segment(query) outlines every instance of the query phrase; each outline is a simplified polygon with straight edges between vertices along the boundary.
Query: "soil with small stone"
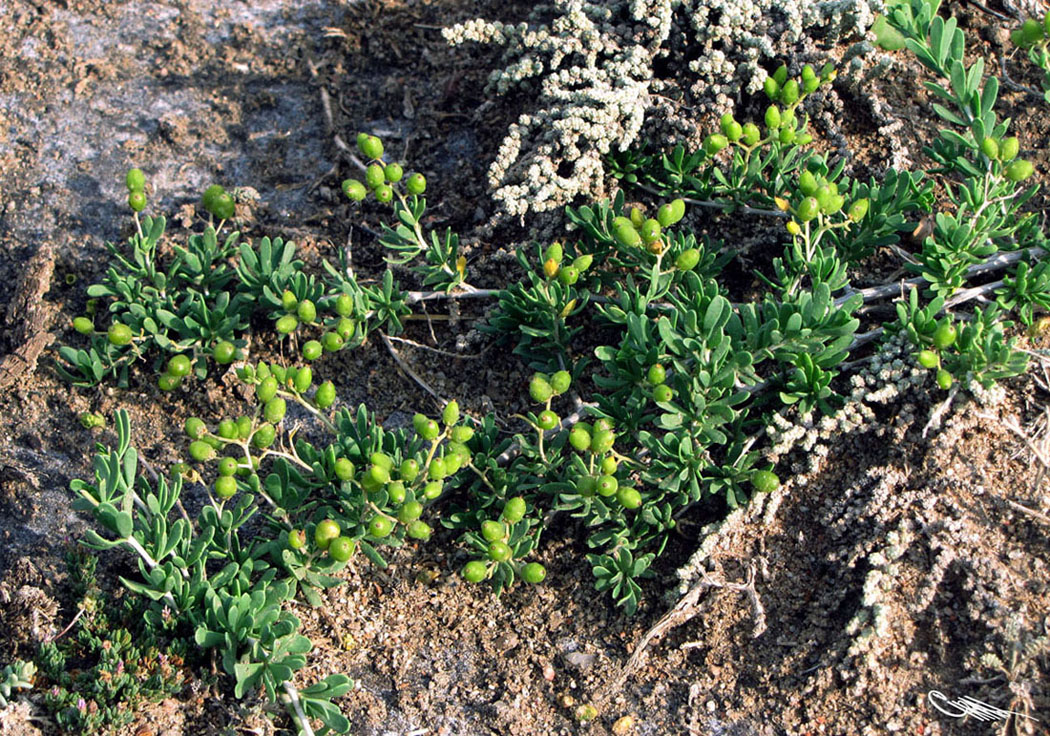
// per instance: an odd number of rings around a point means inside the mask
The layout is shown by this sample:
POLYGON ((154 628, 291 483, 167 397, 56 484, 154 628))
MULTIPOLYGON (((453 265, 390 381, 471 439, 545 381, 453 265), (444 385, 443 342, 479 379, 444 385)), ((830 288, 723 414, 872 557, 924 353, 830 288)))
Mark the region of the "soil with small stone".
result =
MULTIPOLYGON (((957 397, 937 428, 926 428, 945 395, 928 384, 885 406, 877 426, 833 439, 820 463, 792 455, 781 469, 785 487, 713 530, 709 512, 694 509, 646 584, 642 608, 631 618, 594 590, 577 527, 557 517, 538 557, 550 571, 545 584, 494 596, 457 576, 466 557, 444 537, 396 552, 386 571, 360 561, 319 608, 296 607, 314 647, 299 683, 342 671, 356 684, 339 703, 356 734, 761 734, 965 734, 1049 732, 1050 636, 1050 443, 1046 338, 1019 344, 1035 352, 1030 373, 1009 381, 997 403, 957 397), (929 706, 930 690, 1032 715, 992 724, 946 716, 929 706), (708 538, 708 557, 694 565, 695 604, 632 660, 645 635, 679 602, 677 572, 708 538), (871 637, 857 619, 877 586, 880 631, 871 637), (598 719, 583 725, 573 715, 586 702, 598 707, 598 719)), ((62 630, 74 615, 62 555, 91 522, 71 509, 70 479, 88 476, 95 442, 113 441, 111 429, 84 430, 79 413, 129 410, 136 445, 159 468, 180 459, 182 421, 191 414, 216 420, 244 406, 231 374, 164 395, 150 370, 132 374, 129 387, 71 388, 53 368, 57 346, 79 340, 69 323, 86 308, 85 286, 99 279, 108 260, 103 244, 129 235, 123 174, 133 164, 148 172, 151 213, 167 213, 172 243, 200 228, 199 193, 211 182, 256 189, 259 201, 241 211, 244 237, 283 235, 314 265, 346 248, 362 278, 377 278, 385 267, 374 234, 386 213, 379 205, 351 208, 338 184, 356 171, 345 147, 361 129, 382 135, 391 154, 428 175, 429 226, 462 234, 472 284, 495 289, 520 277, 512 251, 527 235, 521 223, 500 221, 485 176, 506 128, 529 104, 525 96, 490 99, 484 83, 501 58, 499 49, 446 46, 439 28, 474 17, 521 22, 532 5, 493 0, 418 2, 131 2, 11 0, 0 11, 0 322, 0 668, 62 630)), ((844 140, 855 175, 879 175, 892 154, 922 165, 921 146, 937 133, 922 69, 903 51, 888 73, 859 85, 841 78, 813 116, 818 141, 844 140)), ((462 356, 457 359, 402 343, 398 355, 443 396, 457 397, 471 414, 522 412, 526 366, 476 328, 486 306, 465 305, 449 318, 411 323, 406 337, 462 356)), ((284 713, 269 714, 260 699, 235 700, 229 681, 208 675, 206 665, 187 671, 187 686, 176 697, 141 706, 122 734, 270 733, 291 728, 284 713)), ((327 357, 314 370, 336 380, 341 402, 366 404, 390 427, 436 407, 377 340, 327 357)), ((1038 86, 1038 79, 1009 47, 995 7, 951 4, 973 48, 997 71, 1001 54, 1014 83, 1038 86)), ((1004 84, 999 105, 1040 173, 1047 170, 1048 115, 1039 99, 1004 84)), ((704 213, 690 213, 690 224, 737 244, 749 268, 761 267, 779 247, 766 225, 704 213)), ((0 734, 58 733, 45 712, 40 683, 0 715, 0 734)), ((135 574, 122 553, 109 553, 99 573, 118 597, 117 574, 135 574)), ((879 253, 871 272, 895 277, 896 255, 879 253)), ((844 49, 816 43, 806 51, 835 59, 844 49)), ((263 356, 280 354, 272 342, 261 346, 263 356)))

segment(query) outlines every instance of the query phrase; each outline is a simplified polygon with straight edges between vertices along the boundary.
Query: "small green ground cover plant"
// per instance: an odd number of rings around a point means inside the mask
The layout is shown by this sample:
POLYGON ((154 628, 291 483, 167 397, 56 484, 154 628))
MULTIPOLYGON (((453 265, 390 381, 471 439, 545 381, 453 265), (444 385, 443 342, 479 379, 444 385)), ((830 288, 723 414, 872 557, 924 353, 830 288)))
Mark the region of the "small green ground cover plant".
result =
POLYGON ((156 476, 143 474, 127 413, 116 414, 117 446, 97 448, 93 479, 73 482, 79 505, 98 522, 84 542, 98 549, 124 548, 136 557, 138 574, 121 582, 149 602, 145 621, 156 627, 174 619, 200 649, 214 651, 238 698, 259 690, 287 707, 301 733, 350 728, 334 700, 349 691, 349 679, 337 673, 301 690, 292 683, 312 647, 288 603, 296 597, 314 605, 361 556, 382 567, 391 549, 458 534, 463 578, 502 593, 519 583, 542 584, 548 573, 537 557, 551 518, 562 513, 575 520, 596 585, 630 614, 643 602, 643 584, 685 513, 721 513, 781 484, 776 467, 764 459, 763 430, 782 412, 835 414, 843 405, 847 359, 872 336, 904 334, 937 390, 992 383, 1024 371, 1025 358, 1008 336, 1008 310, 1030 324, 1050 303, 1042 230, 1024 205, 1037 192, 1018 140, 994 111, 999 85, 979 60, 966 67, 964 34, 928 0, 901 0, 888 7, 884 23, 935 77, 927 83, 945 126, 925 150, 933 166, 860 181, 845 175, 845 161, 814 152, 804 102, 836 77, 832 66, 775 69, 763 89, 769 103, 760 121, 741 121, 727 114, 698 150, 634 151, 610 161, 623 186, 613 199, 566 209, 567 237, 518 249, 522 281, 488 290, 470 284, 456 234, 424 232, 426 179, 385 158, 380 139, 361 133, 362 178, 343 181, 343 193, 355 204, 370 198, 391 211, 378 239, 390 264, 422 289, 406 290, 389 268, 377 284, 359 280, 347 262, 323 263, 321 275, 307 272, 292 243, 264 238, 254 245, 224 227, 235 212, 234 198, 218 185, 203 194, 211 222, 165 260, 159 254, 165 219, 145 216, 145 177, 135 169, 126 178, 136 229, 100 283, 89 288, 91 311, 73 323, 86 345, 61 347, 59 371, 77 385, 126 380, 136 363, 151 365, 162 391, 190 390, 217 365, 234 364, 250 399, 237 415, 186 420, 186 461, 156 476), (389 431, 366 406, 341 406, 334 376, 323 376, 323 355, 398 334, 418 303, 468 296, 496 303, 485 329, 510 344, 534 372, 527 387, 531 410, 498 423, 492 413, 475 419, 450 400, 436 417, 418 413, 409 427, 389 431), (783 222, 780 254, 755 272, 763 292, 751 301, 734 300, 723 273, 735 254, 724 244, 691 230, 686 210, 699 205, 783 222), (857 289, 851 281, 878 247, 895 244, 933 211, 936 181, 946 204, 905 266, 916 275, 895 306, 896 318, 868 335, 859 334, 863 304, 899 294, 901 287, 857 289), (269 324, 296 356, 287 363, 253 361, 248 353, 252 325, 269 324), (995 256, 1011 267, 1001 283, 969 287, 969 280, 995 256), (289 425, 289 407, 312 421, 310 439, 289 425), (961 297, 990 294, 985 306, 965 314, 961 297), (626 207, 625 188, 649 199, 649 206, 626 207), (191 517, 183 501, 191 488, 202 505, 191 517), (602 338, 598 346, 580 340, 583 327, 602 338))

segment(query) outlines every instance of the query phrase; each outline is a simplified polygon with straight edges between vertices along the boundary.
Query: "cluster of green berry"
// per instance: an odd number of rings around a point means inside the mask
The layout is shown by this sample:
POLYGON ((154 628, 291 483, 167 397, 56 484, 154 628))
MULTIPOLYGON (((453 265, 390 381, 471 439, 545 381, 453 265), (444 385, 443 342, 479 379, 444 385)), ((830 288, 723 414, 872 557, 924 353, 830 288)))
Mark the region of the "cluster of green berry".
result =
POLYGON ((472 560, 465 564, 461 571, 462 578, 471 583, 479 583, 489 578, 498 577, 506 584, 512 583, 516 575, 529 584, 538 584, 546 578, 547 572, 542 563, 532 562, 522 564, 515 561, 531 552, 535 537, 529 534, 531 523, 526 517, 527 504, 523 497, 517 496, 507 501, 498 519, 491 519, 481 522, 481 536, 470 535, 470 540, 486 557, 472 560))
MULTIPOLYGON (((396 162, 384 163, 383 159, 384 149, 382 142, 379 138, 362 132, 357 137, 357 148, 370 162, 367 164, 364 183, 356 179, 347 179, 342 182, 342 190, 351 201, 360 202, 371 192, 377 201, 385 204, 391 202, 396 194, 392 185, 402 181, 404 174, 403 167, 396 162)), ((426 178, 419 172, 410 175, 405 181, 404 186, 407 193, 416 196, 422 195, 426 189, 426 178)))
POLYGON ((302 345, 301 352, 303 358, 308 361, 314 361, 320 358, 323 353, 340 351, 353 338, 356 330, 356 324, 351 317, 354 311, 354 300, 349 294, 341 294, 326 300, 324 306, 333 313, 333 317, 322 321, 318 321, 318 308, 314 301, 309 299, 298 299, 291 290, 285 290, 281 297, 281 304, 285 314, 275 320, 275 330, 282 335, 293 334, 301 325, 319 326, 324 330, 319 339, 308 340, 302 345))
POLYGON ((953 385, 953 376, 948 370, 942 367, 941 352, 949 348, 956 343, 958 335, 957 329, 952 323, 950 317, 944 317, 928 339, 931 346, 920 351, 917 356, 917 360, 922 367, 932 370, 936 369, 936 382, 941 389, 947 390, 953 385))
POLYGON ((828 84, 836 78, 836 72, 832 63, 827 63, 819 74, 809 64, 803 67, 800 79, 788 79, 787 65, 780 66, 773 75, 766 78, 763 89, 772 103, 765 111, 764 120, 766 131, 765 138, 757 124, 751 122, 740 124, 731 113, 724 114, 720 121, 720 132, 708 135, 702 144, 703 151, 712 158, 727 147, 736 146, 748 154, 764 144, 775 140, 784 145, 806 145, 812 141, 812 135, 806 132, 806 120, 799 121, 794 112, 807 95, 815 91, 823 84, 828 84))
POLYGON ((557 278, 559 282, 566 286, 574 285, 585 271, 593 264, 593 256, 588 254, 581 255, 573 259, 571 263, 563 263, 564 257, 564 249, 560 243, 552 243, 544 253, 543 271, 546 278, 551 279, 557 278))
MULTIPOLYGON (((87 336, 104 334, 109 344, 115 347, 133 346, 137 339, 130 327, 118 321, 112 322, 106 332, 97 331, 91 317, 79 316, 73 319, 73 327, 79 333, 87 336)), ((183 378, 189 375, 193 367, 193 360, 185 354, 178 354, 171 357, 165 365, 165 370, 158 376, 158 388, 166 392, 176 389, 181 383, 183 378)), ((220 365, 227 365, 244 356, 243 351, 238 349, 232 341, 221 340, 212 345, 211 356, 220 365)))
POLYGON ((646 375, 646 383, 651 387, 653 400, 658 403, 666 403, 671 401, 674 395, 673 390, 666 382, 667 378, 666 368, 661 363, 654 363, 648 367, 646 375))
POLYGON ((982 154, 987 157, 990 161, 1005 165, 1003 172, 1007 179, 1013 182, 1018 183, 1028 179, 1034 172, 1034 166, 1030 161, 1017 158, 1019 151, 1019 139, 1015 136, 999 139, 989 136, 982 140, 980 146, 982 154))
POLYGON ((235 202, 232 196, 219 184, 213 184, 206 189, 202 197, 202 203, 206 211, 220 220, 226 220, 231 218, 235 212, 235 202))
MULTIPOLYGON (((651 253, 658 255, 664 252, 666 246, 663 229, 679 222, 685 214, 685 201, 679 198, 662 205, 658 210, 655 218, 647 218, 638 206, 631 209, 630 217, 621 215, 614 218, 612 222, 612 233, 617 242, 625 248, 643 247, 651 253)), ((695 266, 699 259, 698 250, 695 257, 684 252, 678 258, 683 261, 683 271, 695 266)))
POLYGON ((127 172, 125 181, 128 192, 128 205, 136 214, 144 210, 147 203, 147 198, 145 192, 146 181, 143 171, 138 168, 132 168, 127 172))
POLYGON ((839 191, 838 183, 805 168, 799 175, 793 204, 788 200, 780 197, 774 198, 778 208, 793 215, 786 225, 788 232, 794 236, 798 236, 811 227, 809 223, 815 220, 818 230, 829 230, 835 228, 848 228, 850 223, 859 223, 869 211, 870 201, 866 198, 856 199, 847 210, 848 221, 835 224, 827 222, 826 218, 841 211, 845 205, 845 198, 839 191))

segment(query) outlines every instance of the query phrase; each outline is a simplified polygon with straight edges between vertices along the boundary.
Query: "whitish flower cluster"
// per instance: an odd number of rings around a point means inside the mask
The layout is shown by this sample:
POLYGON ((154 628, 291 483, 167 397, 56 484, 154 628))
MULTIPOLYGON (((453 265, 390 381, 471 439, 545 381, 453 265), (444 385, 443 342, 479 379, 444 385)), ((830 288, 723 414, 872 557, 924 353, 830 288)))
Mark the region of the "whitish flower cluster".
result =
POLYGON ((689 63, 689 70, 699 77, 692 88, 701 91, 709 99, 732 97, 741 89, 754 93, 760 91, 767 75, 765 67, 805 38, 841 39, 862 37, 882 8, 882 0, 833 0, 817 2, 810 0, 755 0, 744 3, 737 0, 683 0, 682 5, 689 20, 691 36, 689 42, 700 47, 699 58, 689 63))
POLYGON ((491 75, 488 89, 500 95, 527 84, 537 94, 535 107, 520 117, 510 128, 489 171, 489 180, 506 212, 515 215, 561 207, 579 193, 600 194, 604 176, 603 157, 614 148, 622 150, 637 138, 647 107, 653 55, 668 34, 672 3, 643 1, 595 3, 578 0, 556 0, 551 6, 541 6, 532 14, 533 23, 514 26, 475 20, 443 30, 444 36, 452 45, 472 41, 505 45, 507 66, 491 75), (539 25, 540 16, 553 12, 553 21, 539 25))
POLYGON ((700 49, 700 57, 677 70, 672 62, 670 79, 657 87, 661 94, 676 85, 692 88, 694 97, 721 105, 745 85, 752 91, 760 90, 768 66, 808 32, 825 39, 863 34, 882 5, 880 0, 754 0, 742 4, 739 0, 557 0, 536 7, 526 23, 512 25, 476 19, 442 30, 450 45, 474 42, 504 46, 503 67, 490 75, 488 91, 500 95, 523 88, 536 102, 512 124, 489 171, 489 180, 505 212, 515 215, 561 207, 579 193, 594 199, 604 195, 604 158, 611 150, 625 150, 637 140, 651 99, 654 59, 681 48, 700 49))
MULTIPOLYGON (((790 410, 773 415, 771 423, 766 430, 772 444, 765 454, 767 459, 775 464, 793 450, 798 449, 805 453, 807 466, 792 468, 794 472, 808 473, 816 471, 827 456, 831 440, 852 432, 869 430, 877 424, 873 407, 897 402, 913 388, 929 380, 929 371, 920 367, 908 354, 909 348, 904 335, 896 335, 884 342, 869 364, 850 377, 851 390, 845 405, 834 414, 815 419, 812 413, 792 419, 790 410)), ((912 405, 905 403, 900 408, 903 413, 911 413, 912 405)))

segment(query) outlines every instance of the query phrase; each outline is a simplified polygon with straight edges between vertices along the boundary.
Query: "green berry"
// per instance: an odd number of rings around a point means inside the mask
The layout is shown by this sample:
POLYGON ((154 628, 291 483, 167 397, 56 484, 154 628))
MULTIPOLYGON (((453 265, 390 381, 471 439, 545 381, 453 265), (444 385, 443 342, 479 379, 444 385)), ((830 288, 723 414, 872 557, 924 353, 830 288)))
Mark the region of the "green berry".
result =
POLYGON ((602 430, 593 432, 590 450, 597 454, 603 454, 609 451, 613 446, 615 442, 615 435, 612 431, 606 430, 602 430))
POLYGON ((329 408, 334 404, 336 397, 336 391, 333 383, 329 380, 319 385, 314 396, 314 402, 318 408, 324 410, 329 408))
POLYGON ((405 459, 400 465, 398 471, 399 478, 404 481, 410 483, 414 481, 419 476, 419 466, 417 461, 413 459, 405 459))
POLYGON ((680 221, 684 215, 685 211, 685 201, 679 198, 663 205, 658 209, 656 220, 661 227, 668 227, 680 221))
POLYGON ((800 96, 800 90, 798 82, 792 79, 785 82, 780 91, 780 100, 785 105, 790 106, 797 102, 800 96))
POLYGON ((355 545, 353 540, 344 536, 339 536, 329 542, 328 549, 328 553, 331 558, 338 562, 345 562, 349 560, 355 549, 355 545))
POLYGON ((470 441, 475 434, 475 430, 471 427, 462 425, 451 428, 450 435, 452 441, 460 444, 464 444, 470 441))
POLYGON ((193 439, 198 439, 204 436, 207 432, 207 426, 200 418, 194 417, 186 418, 184 425, 184 430, 187 436, 193 439))
POLYGON ((406 495, 406 489, 403 481, 398 480, 396 481, 392 481, 388 484, 387 489, 388 499, 391 504, 395 505, 399 505, 404 502, 406 495))
POLYGON ((561 267, 557 274, 558 279, 563 285, 570 286, 576 283, 579 278, 579 271, 575 267, 570 265, 561 267))
POLYGON ((342 191, 348 199, 358 202, 363 200, 367 195, 367 190, 364 184, 360 181, 356 179, 347 179, 342 182, 342 191))
POLYGON ((765 93, 770 100, 775 100, 779 93, 779 85, 775 79, 771 76, 767 76, 763 84, 763 89, 765 93))
POLYGON ((293 382, 293 387, 299 394, 306 393, 312 384, 312 369, 308 366, 304 366, 296 372, 293 382))
POLYGON ((174 390, 181 384, 181 377, 173 375, 169 373, 165 373, 158 377, 158 388, 164 392, 169 392, 174 390))
POLYGON ((504 507, 502 514, 502 518, 508 523, 512 524, 516 523, 522 519, 526 512, 526 503, 523 497, 515 497, 508 500, 504 507))
POLYGON ((269 422, 275 424, 279 423, 284 417, 286 413, 287 407, 285 399, 279 397, 275 397, 266 402, 263 412, 265 419, 269 422))
POLYGON ((612 455, 604 457, 598 467, 603 475, 613 475, 616 471, 618 467, 618 462, 612 455))
POLYGON ((256 396, 259 401, 265 404, 275 397, 278 389, 278 383, 275 377, 271 375, 261 381, 256 390, 256 396))
POLYGON ((437 422, 431 419, 426 419, 421 431, 420 436, 427 441, 435 441, 440 434, 440 428, 437 422))
POLYGON ((229 219, 235 214, 235 203, 232 197, 228 193, 224 192, 215 200, 213 207, 208 209, 209 212, 221 220, 229 219))
POLYGON ((369 165, 366 171, 365 182, 367 188, 374 191, 380 186, 385 184, 385 175, 383 167, 379 163, 369 165))
POLYGON ((425 177, 418 172, 411 175, 407 180, 405 186, 409 194, 418 196, 423 194, 425 192, 427 183, 425 177))
POLYGON ((388 184, 382 184, 375 188, 375 197, 378 202, 385 204, 391 202, 394 195, 393 190, 388 184))
POLYGON ((445 425, 450 427, 454 425, 458 422, 460 415, 460 410, 458 402, 454 400, 448 402, 442 413, 442 420, 445 425))
POLYGON ((321 342, 325 352, 336 352, 342 348, 344 344, 344 339, 338 332, 327 332, 322 335, 321 342))
POLYGON ((107 335, 108 342, 115 346, 124 346, 132 343, 132 330, 127 326, 118 322, 113 322, 108 330, 107 335))
POLYGON ((335 460, 333 467, 334 472, 337 478, 341 481, 348 481, 353 478, 355 471, 354 464, 346 458, 340 457, 335 460))
POLYGON ((305 544, 306 540, 304 531, 300 529, 294 529, 288 532, 288 543, 290 548, 295 549, 301 549, 305 544))
POLYGON ((303 344, 301 351, 303 359, 309 361, 313 361, 319 359, 323 353, 323 346, 318 340, 310 340, 303 344))
POLYGON ((850 207, 847 214, 850 220, 855 223, 858 223, 865 217, 869 210, 870 202, 866 197, 853 202, 850 207))
POLYGON ((417 501, 410 501, 403 504, 398 511, 398 518, 401 523, 407 524, 420 518, 423 512, 423 506, 417 501))
POLYGON ((387 182, 394 183, 399 182, 403 176, 403 169, 399 163, 389 163, 384 168, 384 174, 387 182))
POLYGON ((934 333, 933 338, 934 345, 941 350, 950 347, 957 340, 957 331, 953 324, 944 323, 940 325, 934 333))
POLYGON ((386 538, 392 531, 395 523, 388 517, 381 515, 377 515, 370 521, 368 526, 369 534, 376 538, 386 538))
POLYGON ((198 462, 207 462, 215 457, 215 449, 209 444, 202 440, 196 440, 190 443, 188 450, 192 459, 198 462))
POLYGON ((919 353, 917 358, 920 365, 925 368, 930 369, 937 367, 939 364, 939 357, 934 351, 928 350, 924 350, 919 353))
POLYGON ((380 139, 373 135, 367 135, 364 139, 359 138, 358 143, 359 149, 361 153, 370 159, 378 159, 382 158, 384 150, 383 145, 380 139))
POLYGON ((473 583, 479 583, 484 580, 487 574, 487 569, 484 563, 474 560, 466 564, 463 568, 461 572, 462 577, 468 582, 473 583))
POLYGON ((618 488, 618 482, 614 475, 602 475, 597 481, 597 485, 596 490, 599 495, 607 497, 615 494, 618 488))
POLYGON ((1010 163, 1005 170, 1005 174, 1008 179, 1013 182, 1020 182, 1029 178, 1034 172, 1034 166, 1030 161, 1022 159, 1017 159, 1010 163))
POLYGON ((622 487, 617 490, 616 495, 617 500, 625 509, 636 509, 640 507, 642 503, 642 498, 640 492, 634 488, 628 487, 622 487))
POLYGON ((577 493, 583 497, 593 497, 595 494, 597 486, 597 480, 592 476, 583 476, 577 479, 575 484, 577 493))
POLYGON ((125 183, 129 192, 144 191, 145 185, 145 176, 142 170, 138 168, 132 168, 127 173, 125 183))
POLYGON ((238 466, 237 461, 231 457, 222 457, 218 464, 218 471, 221 476, 232 476, 237 472, 238 466))
POLYGON ((390 470, 382 465, 372 464, 367 471, 367 477, 370 482, 377 486, 382 486, 390 481, 390 470))
POLYGON ((999 142, 993 137, 986 137, 981 141, 981 152, 990 159, 997 159, 999 155, 999 142))
POLYGON ((562 370, 553 374, 549 381, 552 390, 555 395, 559 395, 565 393, 569 388, 571 384, 571 375, 568 371, 562 370))
POLYGON ((236 423, 237 433, 237 437, 241 439, 247 439, 251 437, 252 431, 252 418, 245 416, 237 417, 236 423))
POLYGON ((220 438, 231 440, 238 438, 238 431, 236 423, 231 419, 222 419, 218 426, 217 433, 220 438))
POLYGON ((316 546, 322 550, 326 550, 332 541, 340 536, 341 532, 339 524, 335 521, 330 519, 322 520, 316 527, 314 534, 314 541, 316 546))
POLYGON ((1024 21, 1021 27, 1022 46, 1030 46, 1044 39, 1043 25, 1035 19, 1029 18, 1024 21))
POLYGON ((537 584, 541 582, 545 579, 547 572, 543 565, 539 563, 534 562, 526 564, 522 569, 521 574, 522 579, 527 583, 532 584, 537 584))
POLYGON ((660 223, 655 219, 648 219, 643 224, 640 230, 640 234, 643 241, 647 244, 652 243, 660 239, 662 229, 660 223))
POLYGON ((208 187, 204 192, 202 198, 202 203, 207 211, 212 212, 215 205, 224 194, 225 196, 225 190, 221 185, 213 184, 208 187))
POLYGON ((750 122, 743 125, 743 133, 742 142, 749 147, 756 145, 761 138, 760 130, 756 124, 750 122))
POLYGON ((504 540, 506 536, 506 529, 505 525, 497 521, 489 520, 482 522, 481 529, 483 538, 489 543, 504 540))
POLYGON ((94 323, 87 317, 81 316, 75 318, 73 321, 73 326, 76 331, 81 334, 87 335, 94 332, 94 323))
POLYGON ((441 480, 449 475, 447 467, 444 459, 440 457, 436 457, 431 460, 427 470, 428 479, 433 480, 441 480))
POLYGON ((653 391, 653 400, 659 403, 665 403, 670 402, 673 398, 673 391, 671 387, 663 383, 662 385, 656 386, 653 391))
POLYGON ((128 198, 128 205, 136 213, 144 210, 147 203, 147 198, 144 192, 140 190, 130 191, 128 198))
POLYGON ((793 127, 785 126, 780 128, 778 135, 779 142, 786 145, 795 141, 797 132, 793 127))
POLYGON ((433 529, 427 524, 420 520, 416 520, 407 525, 406 533, 410 538, 425 541, 430 538, 433 529))
POLYGON ((532 400, 538 403, 544 403, 550 399, 553 394, 553 389, 546 377, 542 374, 536 373, 530 381, 529 392, 532 400))
POLYGON ((176 377, 184 377, 189 374, 192 366, 189 357, 182 355, 175 355, 168 360, 167 365, 167 372, 176 377))
POLYGON ((276 430, 271 424, 263 423, 254 432, 251 439, 254 446, 259 449, 264 449, 272 445, 276 438, 276 430))
POLYGON ((353 313, 354 302, 352 297, 347 294, 340 294, 336 299, 334 305, 334 309, 337 314, 342 317, 348 317, 353 313))
POLYGON ((776 490, 780 485, 780 480, 776 474, 768 470, 760 470, 754 472, 751 479, 751 483, 756 491, 766 493, 776 490))
POLYGON ((781 114, 779 108, 775 105, 770 105, 765 112, 764 120, 767 128, 774 130, 780 127, 782 120, 781 114))
POLYGON ((939 369, 936 375, 936 381, 938 385, 942 390, 946 390, 950 389, 953 383, 953 377, 950 372, 944 369, 939 369))
POLYGON ((589 449, 592 441, 591 433, 585 428, 577 425, 570 431, 569 440, 570 444, 579 452, 584 452, 589 449))
POLYGON ((799 177, 799 189, 803 194, 805 196, 812 196, 817 191, 819 184, 814 174, 808 170, 804 170, 799 177))
POLYGON ((694 248, 689 248, 684 251, 676 258, 675 265, 677 269, 684 271, 690 271, 698 265, 700 258, 700 253, 698 249, 694 248))
POLYGON ((649 384, 655 386, 663 384, 666 379, 666 370, 662 364, 654 363, 649 368, 647 372, 647 380, 649 384))
POLYGON ((1004 162, 1012 161, 1019 154, 1019 140, 1016 136, 1003 139, 1000 144, 1000 160, 1004 162))
POLYGON ((286 289, 282 294, 281 299, 283 309, 288 312, 294 312, 298 304, 298 300, 295 294, 290 290, 286 289))
POLYGON ((509 545, 501 541, 490 542, 488 549, 488 557, 492 560, 498 562, 504 562, 512 558, 513 552, 509 545))
POLYGON ((237 491, 237 480, 232 476, 221 476, 215 480, 214 487, 216 494, 219 498, 226 499, 233 497, 237 491))
POLYGON ((709 134, 705 139, 702 144, 703 149, 709 156, 713 156, 725 148, 729 144, 728 139, 723 134, 709 134))
POLYGON ((621 245, 629 248, 638 246, 641 242, 641 237, 633 224, 629 219, 621 217, 616 217, 613 223, 613 234, 617 242, 621 245))
POLYGON ((560 419, 556 413, 550 410, 544 410, 539 415, 537 419, 537 426, 542 430, 551 430, 558 426, 560 419))
POLYGON ((820 213, 820 206, 818 200, 812 196, 807 196, 799 204, 796 211, 796 216, 799 221, 804 223, 812 220, 820 213))
POLYGON ((236 353, 236 348, 230 341, 219 341, 213 348, 213 357, 218 364, 229 364, 234 360, 236 353))
POLYGON ((294 331, 298 326, 299 321, 295 315, 284 315, 277 320, 275 324, 275 330, 281 334, 288 334, 294 331))
POLYGON ((310 300, 304 299, 296 306, 296 313, 300 321, 307 324, 315 322, 316 317, 316 305, 310 300))
POLYGON ((434 480, 426 483, 423 490, 424 498, 427 500, 435 500, 442 494, 443 488, 443 482, 439 480, 434 480))

